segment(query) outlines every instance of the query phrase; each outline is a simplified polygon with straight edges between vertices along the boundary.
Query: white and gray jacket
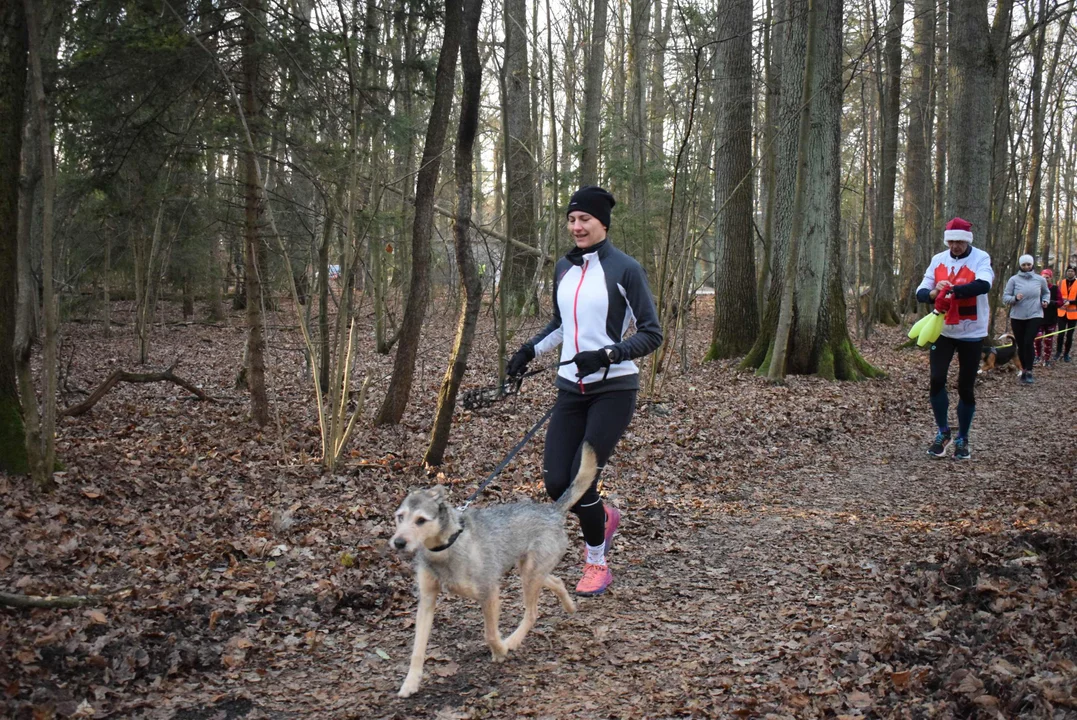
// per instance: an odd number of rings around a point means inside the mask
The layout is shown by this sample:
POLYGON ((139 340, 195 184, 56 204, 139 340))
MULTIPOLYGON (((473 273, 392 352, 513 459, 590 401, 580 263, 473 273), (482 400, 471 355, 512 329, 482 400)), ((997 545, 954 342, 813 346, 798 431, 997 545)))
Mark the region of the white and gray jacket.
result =
POLYGON ((1008 280, 1003 293, 1003 302, 1010 307, 1010 319, 1024 320, 1043 317, 1042 302, 1050 302, 1050 291, 1045 278, 1032 272, 1019 272, 1008 280), (1015 297, 1019 294, 1024 295, 1019 302, 1015 297))
POLYGON ((527 342, 538 356, 561 345, 561 362, 570 361, 578 352, 612 348, 617 362, 612 363, 607 373, 604 369, 580 379, 576 377, 576 365, 570 362, 559 367, 555 386, 579 394, 639 388, 639 369, 632 360, 650 354, 661 345, 663 337, 654 303, 644 270, 636 260, 616 248, 607 239, 592 247, 584 249, 575 248, 555 263, 553 292, 553 317, 546 327, 527 342), (623 337, 634 320, 637 332, 628 338, 623 337))

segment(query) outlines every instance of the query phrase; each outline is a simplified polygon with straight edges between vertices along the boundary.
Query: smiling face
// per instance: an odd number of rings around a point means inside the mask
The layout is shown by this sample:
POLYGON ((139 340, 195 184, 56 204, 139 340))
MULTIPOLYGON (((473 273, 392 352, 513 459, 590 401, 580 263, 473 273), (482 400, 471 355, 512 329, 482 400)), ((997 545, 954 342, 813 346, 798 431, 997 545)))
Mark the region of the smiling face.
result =
POLYGON ((568 213, 567 226, 577 247, 583 249, 589 248, 603 241, 606 237, 607 229, 597 218, 583 211, 575 211, 568 213))

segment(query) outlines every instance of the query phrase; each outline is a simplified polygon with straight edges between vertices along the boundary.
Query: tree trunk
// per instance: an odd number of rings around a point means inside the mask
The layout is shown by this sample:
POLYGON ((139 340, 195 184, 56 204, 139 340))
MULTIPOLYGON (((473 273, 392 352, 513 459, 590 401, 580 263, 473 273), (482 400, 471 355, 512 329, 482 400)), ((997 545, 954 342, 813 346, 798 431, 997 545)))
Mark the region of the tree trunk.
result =
POLYGON ((471 165, 481 100, 481 66, 478 50, 478 26, 481 15, 482 0, 463 0, 460 52, 462 68, 462 96, 456 146, 455 166, 457 189, 457 204, 454 225, 454 243, 457 265, 464 291, 464 299, 460 308, 456 337, 438 399, 429 445, 423 461, 433 466, 441 464, 448 441, 458 390, 466 369, 481 307, 482 288, 471 246, 471 209, 473 201, 473 182, 471 165))
MULTIPOLYGON (((38 487, 44 489, 52 488, 55 463, 55 430, 56 426, 58 309, 55 297, 53 275, 54 266, 53 211, 55 196, 55 170, 51 126, 49 120, 42 68, 42 25, 39 5, 31 0, 26 0, 25 6, 32 105, 36 113, 39 133, 43 204, 42 229, 42 301, 45 333, 43 346, 41 407, 40 424, 35 420, 27 424, 27 441, 31 472, 38 487)), ((27 347, 20 359, 20 388, 24 410, 35 401, 27 347)), ((16 341, 21 349, 21 338, 16 341)))
POLYGON ((790 315, 785 374, 816 374, 829 379, 858 379, 879 374, 853 348, 845 322, 845 305, 841 279, 839 214, 840 154, 842 0, 812 0, 818 25, 811 75, 806 74, 808 22, 808 0, 788 0, 784 14, 781 69, 782 97, 774 233, 774 266, 770 295, 759 338, 741 365, 767 371, 778 356, 779 320, 783 297, 793 296, 785 309, 790 315), (806 132, 804 177, 812 179, 802 184, 802 231, 799 249, 793 246, 794 229, 799 123, 789 121, 802 113, 805 79, 810 80, 810 131, 806 132), (793 293, 785 292, 788 283, 793 282, 793 293))
POLYGON ((1043 66, 1047 27, 1046 16, 1046 0, 1039 0, 1037 14, 1027 19, 1031 26, 1037 19, 1040 27, 1031 35, 1032 72, 1030 80, 1030 106, 1032 138, 1029 150, 1029 163, 1028 172, 1029 180, 1028 217, 1025 228, 1024 253, 1037 254, 1040 228, 1042 189, 1042 174, 1044 139, 1045 104, 1042 97, 1043 66))
MULTIPOLYGON (((0 5, 0 472, 23 475, 31 470, 27 459, 26 436, 18 390, 18 371, 14 349, 16 337, 18 270, 18 244, 20 172, 20 155, 22 148, 28 45, 22 0, 17 0, 0 5)), ((28 363, 29 346, 21 349, 26 354, 28 363)))
POLYGON ((751 183, 744 180, 752 173, 752 129, 751 36, 753 0, 732 0, 726 4, 723 24, 717 48, 715 93, 716 113, 716 146, 714 158, 715 206, 718 217, 715 223, 714 282, 714 320, 711 343, 706 356, 707 360, 743 355, 752 348, 759 330, 759 318, 756 303, 752 197, 751 183))
POLYGON ((903 206, 903 228, 901 248, 901 268, 899 296, 899 308, 909 309, 914 300, 914 290, 918 285, 922 266, 917 263, 917 248, 920 243, 936 248, 942 247, 934 242, 935 235, 932 231, 933 199, 929 165, 930 157, 930 131, 933 121, 933 114, 930 98, 934 64, 935 9, 937 0, 916 0, 914 7, 913 40, 911 59, 911 82, 909 98, 903 206))
POLYGON ((317 361, 319 365, 319 387, 324 396, 329 391, 330 364, 329 296, 330 281, 329 258, 329 249, 334 227, 335 219, 332 204, 327 204, 318 256, 318 265, 319 349, 317 361))
POLYGON ((777 115, 780 102, 780 91, 779 70, 780 56, 779 33, 776 28, 774 7, 771 0, 767 0, 766 7, 767 13, 764 40, 764 73, 766 89, 764 108, 764 142, 761 184, 764 215, 763 232, 763 257, 757 280, 757 313, 761 319, 771 280, 771 262, 773 242, 774 210, 776 185, 777 129, 777 115))
POLYGON ((535 135, 531 114, 526 7, 525 0, 506 0, 504 7, 505 31, 504 92, 503 96, 505 125, 505 161, 507 188, 507 236, 510 242, 505 244, 501 291, 504 295, 509 315, 524 311, 534 291, 531 285, 539 259, 533 254, 519 251, 512 244, 513 240, 536 247, 535 207, 535 135))
POLYGON ((607 20, 607 0, 593 0, 593 10, 584 94, 583 143, 580 168, 580 185, 599 185, 598 164, 604 60, 607 20))
POLYGON ((887 23, 884 58, 886 79, 879 82, 880 133, 881 145, 878 192, 876 198, 876 233, 873 238, 874 250, 872 293, 874 317, 867 320, 889 325, 898 324, 894 280, 894 211, 897 168, 898 128, 900 116, 901 53, 901 35, 904 22, 904 0, 891 0, 887 23))
POLYGON ((984 89, 994 87, 997 61, 988 20, 987 0, 963 0, 952 5, 952 25, 949 29, 948 113, 950 126, 961 131, 949 133, 947 151, 949 168, 946 189, 946 217, 958 216, 970 221, 974 234, 984 234, 988 228, 990 176, 992 154, 993 96, 984 89))
POLYGON ((402 417, 410 395, 422 326, 430 294, 430 249, 437 182, 454 92, 456 63, 460 40, 461 0, 446 0, 444 35, 435 79, 434 98, 427 129, 426 140, 415 192, 415 213, 412 234, 412 274, 391 378, 383 403, 375 420, 378 425, 398 423, 402 417))
MULTIPOLYGON (((628 100, 627 125, 631 174, 630 186, 632 215, 641 219, 632 235, 642 235, 648 216, 646 199, 647 129, 646 90, 648 59, 649 22, 652 0, 631 0, 630 35, 628 45, 628 68, 627 91, 628 100)), ((646 256, 640 247, 636 253, 642 263, 646 256)))
MULTIPOLYGON (((933 186, 934 203, 931 239, 941 238, 945 221, 945 210, 948 130, 950 125, 949 110, 949 42, 950 12, 945 3, 937 17, 937 30, 936 45, 938 56, 935 71, 936 82, 932 86, 933 101, 931 106, 936 109, 937 120, 935 136, 935 150, 933 186)), ((917 267, 921 270, 927 267, 935 251, 931 242, 923 242, 918 246, 917 267)))
MULTIPOLYGON (((1066 94, 1065 89, 1058 88, 1056 102, 1052 114, 1057 116, 1057 140, 1052 141, 1052 159, 1048 164, 1050 175, 1046 201, 1047 214, 1042 235, 1042 243, 1032 252, 1040 258, 1040 267, 1047 267, 1050 262, 1052 243, 1052 233, 1058 210, 1052 206, 1057 188, 1058 171, 1061 163, 1060 149, 1062 136, 1062 125, 1065 116, 1063 107, 1066 94)), ((1055 89, 1057 70, 1062 48, 1066 39, 1073 10, 1069 10, 1060 20, 1054 47, 1049 65, 1045 85, 1048 98, 1055 89)), ((1044 153, 1041 147, 1041 158, 1044 153)), ((1044 105, 1050 105, 1049 101, 1044 105)))
MULTIPOLYGON (((207 316, 211 322, 222 321, 225 317, 223 301, 223 294, 225 289, 224 268, 226 263, 221 235, 214 229, 211 233, 210 240, 211 244, 209 281, 209 306, 207 316)), ((206 186, 207 200, 213 214, 219 213, 217 200, 218 164, 218 155, 213 149, 206 151, 206 165, 207 169, 206 186)))
POLYGON ((244 238, 245 242, 246 316, 248 326, 247 359, 247 381, 251 395, 251 416, 257 425, 264 426, 269 422, 269 413, 265 374, 262 298, 263 269, 262 254, 262 201, 257 164, 256 149, 261 146, 263 102, 260 93, 261 50, 259 36, 263 14, 260 0, 244 0, 242 64, 244 83, 244 111, 255 148, 244 147, 245 195, 244 238))

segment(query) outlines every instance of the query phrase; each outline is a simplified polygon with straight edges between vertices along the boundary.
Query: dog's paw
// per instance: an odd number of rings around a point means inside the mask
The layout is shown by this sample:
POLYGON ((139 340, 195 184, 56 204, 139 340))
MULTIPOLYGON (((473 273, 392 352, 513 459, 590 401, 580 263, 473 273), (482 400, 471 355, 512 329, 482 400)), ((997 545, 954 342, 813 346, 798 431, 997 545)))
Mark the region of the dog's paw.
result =
POLYGON ((507 658, 508 652, 510 648, 507 646, 503 646, 502 648, 498 649, 491 648, 491 654, 492 662, 497 663, 503 662, 507 658))
POLYGON ((404 698, 412 696, 418 691, 420 680, 409 675, 406 678, 398 693, 398 697, 404 698))

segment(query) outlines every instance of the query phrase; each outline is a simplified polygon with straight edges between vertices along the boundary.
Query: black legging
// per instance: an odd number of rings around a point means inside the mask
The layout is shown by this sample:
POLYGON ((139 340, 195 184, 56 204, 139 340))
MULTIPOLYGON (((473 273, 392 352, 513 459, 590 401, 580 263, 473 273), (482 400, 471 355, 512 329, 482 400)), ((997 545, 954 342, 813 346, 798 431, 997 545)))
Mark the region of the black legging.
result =
POLYGON ((1077 331, 1077 319, 1066 319, 1060 318, 1058 324, 1058 330, 1069 330, 1059 335, 1057 354, 1062 355, 1064 354, 1068 356, 1070 354, 1074 335, 1077 331))
POLYGON ((932 397, 946 392, 947 373, 955 352, 958 356, 959 369, 958 374, 958 397, 971 407, 975 407, 975 383, 981 357, 982 339, 968 340, 957 340, 941 335, 932 346, 930 352, 930 385, 929 392, 932 397))
POLYGON ((636 405, 637 390, 622 390, 581 395, 561 389, 546 432, 543 474, 548 495, 555 500, 567 490, 580 465, 580 450, 585 440, 594 448, 599 472, 592 486, 572 510, 579 518, 585 541, 594 548, 604 542, 605 513, 597 488, 600 474, 617 443, 629 425, 636 405))
POLYGON ((1014 342, 1016 346, 1019 360, 1024 371, 1031 371, 1034 361, 1034 342, 1036 333, 1042 318, 1018 319, 1011 318, 1011 327, 1015 338, 1014 342))

